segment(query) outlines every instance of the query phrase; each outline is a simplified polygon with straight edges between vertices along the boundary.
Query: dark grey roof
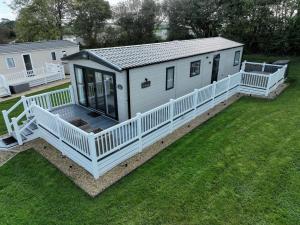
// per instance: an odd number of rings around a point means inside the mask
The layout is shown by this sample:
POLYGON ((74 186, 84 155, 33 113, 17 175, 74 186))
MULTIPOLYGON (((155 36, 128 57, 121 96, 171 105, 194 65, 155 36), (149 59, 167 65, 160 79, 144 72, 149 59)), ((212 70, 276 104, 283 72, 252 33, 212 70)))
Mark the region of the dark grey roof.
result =
POLYGON ((14 53, 23 52, 33 51, 37 50, 52 49, 68 47, 78 46, 78 45, 72 42, 64 40, 53 40, 51 41, 29 42, 22 43, 6 44, 1 44, 0 47, 0 54, 14 53))
POLYGON ((94 49, 85 50, 74 55, 66 56, 66 60, 77 58, 82 54, 87 58, 104 63, 107 67, 108 64, 112 68, 120 71, 121 70, 137 67, 153 64, 184 58, 207 53, 243 46, 243 44, 239 43, 220 37, 216 37, 212 38, 208 38, 178 41, 165 42, 161 43, 138 45, 108 48, 94 49), (89 56, 85 55, 86 52, 89 56))

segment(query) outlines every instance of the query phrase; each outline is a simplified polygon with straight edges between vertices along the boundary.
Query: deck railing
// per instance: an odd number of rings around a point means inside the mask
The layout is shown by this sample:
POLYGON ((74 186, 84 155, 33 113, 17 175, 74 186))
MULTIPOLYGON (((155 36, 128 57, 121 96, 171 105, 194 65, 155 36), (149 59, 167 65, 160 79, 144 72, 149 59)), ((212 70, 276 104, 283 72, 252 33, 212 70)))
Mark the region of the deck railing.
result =
POLYGON ((33 70, 25 70, 18 72, 5 75, 6 76, 2 75, 0 78, 0 96, 5 96, 10 95, 9 89, 9 85, 12 85, 20 83, 25 82, 29 83, 29 86, 32 87, 44 84, 58 80, 65 79, 65 76, 64 69, 63 65, 58 64, 46 63, 44 67, 36 68, 31 69, 33 70), (6 90, 5 92, 2 90, 6 90))
POLYGON ((191 93, 176 99, 172 99, 168 102, 156 108, 143 113, 139 113, 133 118, 102 131, 96 134, 92 133, 88 133, 74 126, 48 111, 56 107, 74 103, 72 88, 30 97, 26 99, 27 107, 32 107, 32 102, 34 102, 34 106, 31 112, 39 128, 40 136, 92 174, 96 179, 123 161, 140 152, 144 149, 205 112, 236 94, 241 93, 259 95, 267 95, 284 81, 284 75, 286 67, 278 68, 277 72, 267 75, 263 75, 258 73, 241 71, 235 74, 200 89, 196 89, 191 93))

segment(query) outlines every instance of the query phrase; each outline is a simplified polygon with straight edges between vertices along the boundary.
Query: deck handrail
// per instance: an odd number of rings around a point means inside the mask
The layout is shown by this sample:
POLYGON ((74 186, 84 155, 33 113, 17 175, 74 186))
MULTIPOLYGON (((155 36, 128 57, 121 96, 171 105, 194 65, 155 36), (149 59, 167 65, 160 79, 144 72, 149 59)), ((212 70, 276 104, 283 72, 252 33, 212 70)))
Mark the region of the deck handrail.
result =
MULTIPOLYGON (((71 88, 52 92, 52 94, 42 94, 26 98, 28 110, 22 113, 13 120, 15 126, 17 120, 31 112, 34 117, 38 125, 44 126, 48 132, 54 133, 61 142, 61 146, 70 145, 73 149, 66 152, 66 148, 57 146, 62 153, 68 155, 91 173, 96 179, 98 177, 116 165, 142 150, 198 116, 201 115, 221 102, 228 100, 229 98, 238 93, 262 95, 267 95, 284 81, 284 74, 286 66, 269 75, 241 71, 200 89, 196 89, 192 92, 159 106, 144 113, 137 113, 135 117, 104 130, 96 134, 84 131, 50 112, 49 102, 45 105, 38 105, 36 99, 41 98, 43 103, 49 101, 49 96, 55 96, 68 91, 72 95, 71 88), (88 163, 77 159, 81 157, 90 160, 88 163)), ((74 95, 71 100, 74 101, 74 95)))

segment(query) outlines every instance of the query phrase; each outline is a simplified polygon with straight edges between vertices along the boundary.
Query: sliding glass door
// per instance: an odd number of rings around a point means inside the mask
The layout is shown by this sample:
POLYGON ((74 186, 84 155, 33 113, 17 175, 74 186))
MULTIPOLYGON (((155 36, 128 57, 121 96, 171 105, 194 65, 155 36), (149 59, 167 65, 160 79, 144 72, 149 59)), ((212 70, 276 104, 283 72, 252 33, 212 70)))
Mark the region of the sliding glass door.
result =
POLYGON ((115 86, 113 76, 104 74, 106 75, 103 76, 104 82, 105 95, 106 109, 106 114, 112 117, 116 117, 116 112, 115 97, 116 95, 115 90, 115 86))
POLYGON ((115 82, 115 74, 109 72, 96 70, 89 68, 75 66, 75 73, 77 88, 78 98, 79 104, 94 109, 103 113, 112 118, 117 119, 116 89, 115 82))
POLYGON ((97 110, 104 112, 106 112, 105 95, 104 90, 103 77, 102 73, 98 72, 95 72, 95 83, 97 99, 97 110))

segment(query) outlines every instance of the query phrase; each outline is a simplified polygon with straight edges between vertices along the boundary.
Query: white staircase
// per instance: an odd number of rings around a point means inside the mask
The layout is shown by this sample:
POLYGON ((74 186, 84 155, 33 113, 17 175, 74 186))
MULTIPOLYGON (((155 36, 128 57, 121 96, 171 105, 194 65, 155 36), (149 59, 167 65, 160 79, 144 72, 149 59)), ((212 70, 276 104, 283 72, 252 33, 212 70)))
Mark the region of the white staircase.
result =
POLYGON ((12 108, 7 111, 6 110, 2 111, 5 122, 8 130, 9 136, 4 138, 0 139, 0 150, 8 150, 13 147, 17 145, 21 145, 27 142, 38 138, 38 128, 36 124, 34 116, 32 116, 31 110, 33 103, 30 106, 26 98, 21 98, 12 108), (9 116, 14 110, 22 106, 23 104, 24 111, 16 117, 10 119, 9 116))

